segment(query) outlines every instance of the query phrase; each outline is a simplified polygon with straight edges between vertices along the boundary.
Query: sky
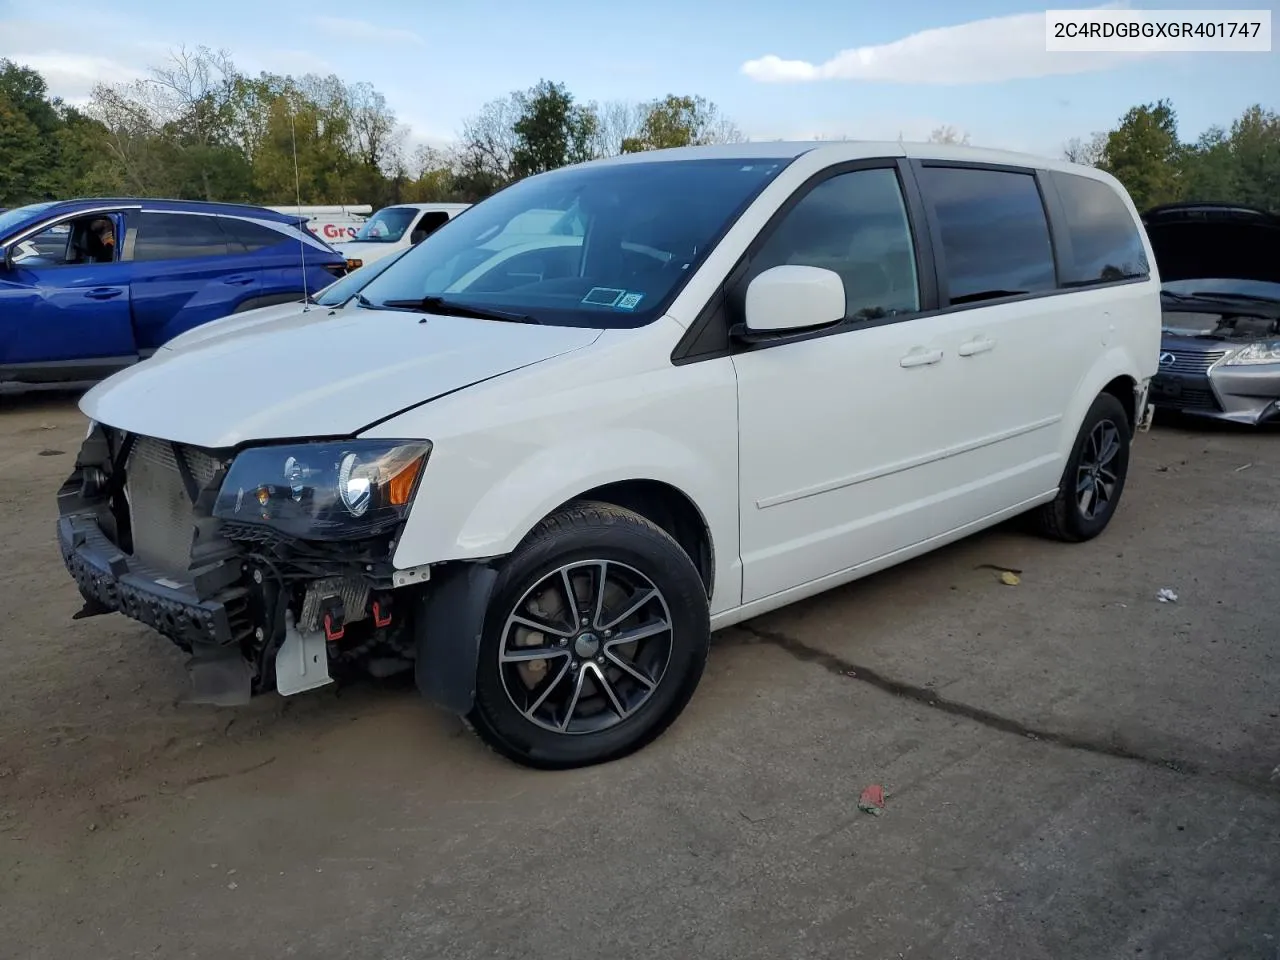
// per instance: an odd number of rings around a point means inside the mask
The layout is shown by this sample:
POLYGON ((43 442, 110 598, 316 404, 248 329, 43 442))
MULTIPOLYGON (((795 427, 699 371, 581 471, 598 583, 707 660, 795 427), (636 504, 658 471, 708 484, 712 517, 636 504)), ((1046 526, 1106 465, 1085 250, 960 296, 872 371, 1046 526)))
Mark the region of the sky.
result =
MULTIPOLYGON (((0 55, 41 70, 54 93, 75 104, 85 101, 94 83, 136 80, 180 45, 226 49, 243 72, 335 73, 348 82, 369 81, 384 94, 413 141, 444 144, 488 101, 547 79, 563 82, 580 101, 649 100, 669 93, 705 95, 753 139, 923 139, 943 124, 968 133, 973 144, 1058 156, 1065 140, 1112 127, 1129 107, 1167 97, 1173 101, 1184 141, 1215 124, 1227 125, 1253 102, 1280 109, 1280 53, 1163 53, 1143 57, 1046 53, 1040 8, 1010 0, 884 2, 880 0, 658 0, 612 6, 599 0, 457 0, 453 4, 376 0, 356 4, 317 0, 221 0, 217 4, 151 0, 118 0, 99 6, 0 0, 0 55)), ((1238 9, 1248 3, 1195 2, 1125 3, 1136 9, 1238 9)))

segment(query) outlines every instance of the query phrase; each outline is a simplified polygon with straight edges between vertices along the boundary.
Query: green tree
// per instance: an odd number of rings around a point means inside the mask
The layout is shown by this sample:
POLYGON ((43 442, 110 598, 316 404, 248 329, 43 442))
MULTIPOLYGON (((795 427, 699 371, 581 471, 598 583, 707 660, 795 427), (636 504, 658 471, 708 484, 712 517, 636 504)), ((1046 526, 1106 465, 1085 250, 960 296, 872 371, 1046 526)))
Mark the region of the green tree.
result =
POLYGON ((1123 183, 1140 210, 1181 199, 1185 189, 1182 174, 1184 151, 1178 139, 1176 114, 1170 102, 1163 99, 1155 103, 1138 106, 1129 110, 1115 129, 1108 136, 1100 165, 1123 183))
POLYGON ((0 203, 7 206, 38 199, 60 197, 75 193, 88 170, 98 162, 97 142, 105 131, 78 111, 49 96, 45 82, 37 71, 0 59, 0 203))
POLYGON ((41 198, 40 181, 47 153, 47 145, 35 123, 5 94, 0 92, 0 206, 7 207, 16 206, 41 198))
POLYGON ((1232 125, 1230 136, 1230 151, 1235 167, 1237 184, 1234 198, 1239 202, 1280 212, 1280 117, 1273 111, 1265 110, 1259 105, 1250 106, 1232 125))
POLYGON ((572 95, 563 84, 542 80, 527 91, 514 95, 518 114, 511 127, 515 138, 511 152, 511 173, 516 177, 528 176, 589 159, 598 127, 597 118, 592 110, 576 104, 572 95))
POLYGON ((1231 138, 1221 126, 1214 126, 1203 133, 1194 145, 1189 146, 1186 150, 1184 162, 1185 198, 1189 200, 1238 201, 1240 197, 1240 172, 1233 153, 1231 138))
POLYGON ((718 107, 701 96, 680 96, 669 94, 663 98, 654 101, 647 105, 638 135, 624 138, 621 145, 622 152, 630 153, 648 150, 718 143, 739 142, 745 138, 735 125, 720 115, 718 107))

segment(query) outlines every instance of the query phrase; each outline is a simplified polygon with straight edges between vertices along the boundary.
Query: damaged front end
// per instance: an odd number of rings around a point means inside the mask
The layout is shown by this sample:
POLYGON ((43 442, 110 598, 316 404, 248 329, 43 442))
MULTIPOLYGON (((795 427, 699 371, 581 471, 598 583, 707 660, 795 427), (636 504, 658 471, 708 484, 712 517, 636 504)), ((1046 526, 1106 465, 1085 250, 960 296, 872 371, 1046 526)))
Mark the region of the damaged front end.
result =
POLYGON ((430 570, 395 570, 390 558, 430 453, 430 443, 346 440, 264 445, 238 450, 208 450, 94 425, 82 445, 74 470, 59 492, 58 540, 64 561, 85 600, 80 617, 117 611, 157 630, 189 654, 193 701, 229 705, 273 689, 287 696, 331 682, 342 668, 359 667, 378 676, 412 667, 418 652, 413 623, 430 570))

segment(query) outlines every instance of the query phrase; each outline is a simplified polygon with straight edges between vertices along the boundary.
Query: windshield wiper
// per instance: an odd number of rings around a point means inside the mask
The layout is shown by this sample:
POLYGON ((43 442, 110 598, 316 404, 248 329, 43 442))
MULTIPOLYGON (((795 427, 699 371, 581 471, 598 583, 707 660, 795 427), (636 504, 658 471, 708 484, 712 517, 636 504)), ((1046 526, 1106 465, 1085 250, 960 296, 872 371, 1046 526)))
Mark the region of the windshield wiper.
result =
POLYGON ((521 323, 540 324, 539 320, 530 315, 493 308, 465 304, 438 296, 428 296, 418 300, 394 300, 384 301, 380 306, 385 308, 421 310, 469 318, 521 323))

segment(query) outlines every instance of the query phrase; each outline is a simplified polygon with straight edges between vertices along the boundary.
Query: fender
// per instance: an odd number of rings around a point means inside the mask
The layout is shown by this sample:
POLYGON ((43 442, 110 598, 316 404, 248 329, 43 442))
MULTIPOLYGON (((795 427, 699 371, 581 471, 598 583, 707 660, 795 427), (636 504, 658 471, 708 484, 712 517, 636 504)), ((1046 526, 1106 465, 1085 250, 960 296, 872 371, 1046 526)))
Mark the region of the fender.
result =
MULTIPOLYGON (((692 502, 707 525, 717 563, 713 594, 718 606, 740 602, 740 580, 737 541, 736 473, 718 473, 706 458, 667 435, 648 430, 620 428, 594 433, 585 439, 534 449, 466 508, 456 497, 433 491, 431 482, 450 472, 443 462, 427 470, 414 507, 422 512, 417 525, 412 511, 393 560, 398 569, 451 560, 482 559, 508 555, 540 520, 565 503, 594 488, 622 481, 654 480, 676 489, 692 502), (442 523, 431 515, 431 504, 444 500, 466 510, 455 521, 442 523)), ((444 489, 454 489, 454 483, 443 483, 444 489)))

